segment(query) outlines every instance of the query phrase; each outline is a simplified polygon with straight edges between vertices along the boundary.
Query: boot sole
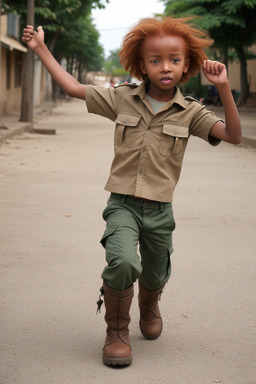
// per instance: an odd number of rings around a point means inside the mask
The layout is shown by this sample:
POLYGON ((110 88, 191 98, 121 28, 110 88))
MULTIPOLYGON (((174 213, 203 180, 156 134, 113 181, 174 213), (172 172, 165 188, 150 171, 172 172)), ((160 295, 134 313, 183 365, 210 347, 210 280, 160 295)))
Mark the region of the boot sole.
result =
POLYGON ((132 361, 132 358, 105 358, 103 355, 103 361, 105 365, 110 366, 121 366, 130 365, 132 361))

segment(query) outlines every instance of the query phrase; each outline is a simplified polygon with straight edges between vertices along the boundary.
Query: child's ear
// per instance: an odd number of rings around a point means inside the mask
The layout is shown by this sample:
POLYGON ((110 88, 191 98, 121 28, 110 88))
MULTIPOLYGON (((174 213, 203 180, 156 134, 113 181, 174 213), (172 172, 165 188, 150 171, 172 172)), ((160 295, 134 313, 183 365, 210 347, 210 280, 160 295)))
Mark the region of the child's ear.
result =
POLYGON ((191 61, 190 58, 187 58, 185 62, 183 73, 187 73, 188 69, 189 69, 190 61, 191 61))
POLYGON ((145 61, 141 60, 139 62, 140 68, 143 74, 147 74, 144 62, 145 61))

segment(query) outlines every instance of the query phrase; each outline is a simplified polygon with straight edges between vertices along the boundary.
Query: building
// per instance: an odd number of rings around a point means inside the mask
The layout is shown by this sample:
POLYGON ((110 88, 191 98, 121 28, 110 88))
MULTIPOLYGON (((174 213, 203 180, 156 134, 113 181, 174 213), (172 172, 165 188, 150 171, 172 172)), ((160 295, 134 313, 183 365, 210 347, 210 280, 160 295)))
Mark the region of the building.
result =
MULTIPOLYGON (((15 14, 5 14, 0 17, 0 70, 0 115, 8 114, 19 111, 21 107, 22 87, 22 80, 25 61, 25 57, 27 49, 24 45, 19 42, 19 32, 20 28, 19 23, 20 16, 15 14)), ((51 80, 50 76, 42 65, 40 60, 35 57, 34 66, 34 83, 33 102, 34 106, 38 106, 46 99, 50 99, 51 89, 51 80)))
POLYGON ((9 113, 20 108, 21 100, 21 94, 22 72, 27 48, 22 45, 19 41, 19 16, 13 14, 1 15, 0 32, 1 51, 0 56, 0 115, 9 113))
MULTIPOLYGON (((232 88, 238 90, 236 91, 240 91, 240 64, 238 60, 235 60, 234 62, 229 65, 229 77, 230 81, 232 84, 232 88)), ((248 78, 250 93, 255 94, 256 94, 256 59, 252 59, 247 61, 247 66, 248 78)), ((252 52, 256 55, 256 45, 254 45, 248 49, 252 52)))

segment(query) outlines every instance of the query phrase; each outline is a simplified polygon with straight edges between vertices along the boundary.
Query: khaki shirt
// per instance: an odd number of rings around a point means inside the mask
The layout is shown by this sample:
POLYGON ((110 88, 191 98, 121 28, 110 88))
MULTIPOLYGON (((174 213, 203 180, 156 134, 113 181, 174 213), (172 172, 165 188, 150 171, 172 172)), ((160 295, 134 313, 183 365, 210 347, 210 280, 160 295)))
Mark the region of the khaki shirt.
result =
POLYGON ((210 137, 209 133, 214 124, 221 120, 211 112, 206 110, 203 105, 191 98, 185 99, 177 87, 174 96, 155 116, 147 98, 146 86, 144 82, 138 86, 130 84, 119 86, 115 88, 107 88, 100 86, 86 86, 86 102, 88 111, 108 118, 116 123, 114 137, 114 146, 115 152, 109 177, 105 189, 111 192, 139 197, 160 202, 172 202, 174 190, 180 175, 185 149, 190 135, 198 136, 214 145, 218 144, 219 140, 210 137))

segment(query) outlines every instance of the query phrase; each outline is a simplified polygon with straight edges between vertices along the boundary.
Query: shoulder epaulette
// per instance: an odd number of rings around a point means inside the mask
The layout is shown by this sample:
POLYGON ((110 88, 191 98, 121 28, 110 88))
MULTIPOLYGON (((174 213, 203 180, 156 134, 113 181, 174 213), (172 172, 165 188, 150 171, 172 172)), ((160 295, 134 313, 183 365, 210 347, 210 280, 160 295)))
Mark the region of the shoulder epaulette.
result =
POLYGON ((127 86, 131 88, 135 88, 138 87, 138 84, 134 83, 121 83, 123 84, 119 84, 115 86, 114 85, 114 89, 121 87, 127 86))
POLYGON ((195 98, 194 98, 190 96, 185 96, 184 99, 189 102, 193 102, 194 101, 202 105, 203 105, 200 101, 195 98))

